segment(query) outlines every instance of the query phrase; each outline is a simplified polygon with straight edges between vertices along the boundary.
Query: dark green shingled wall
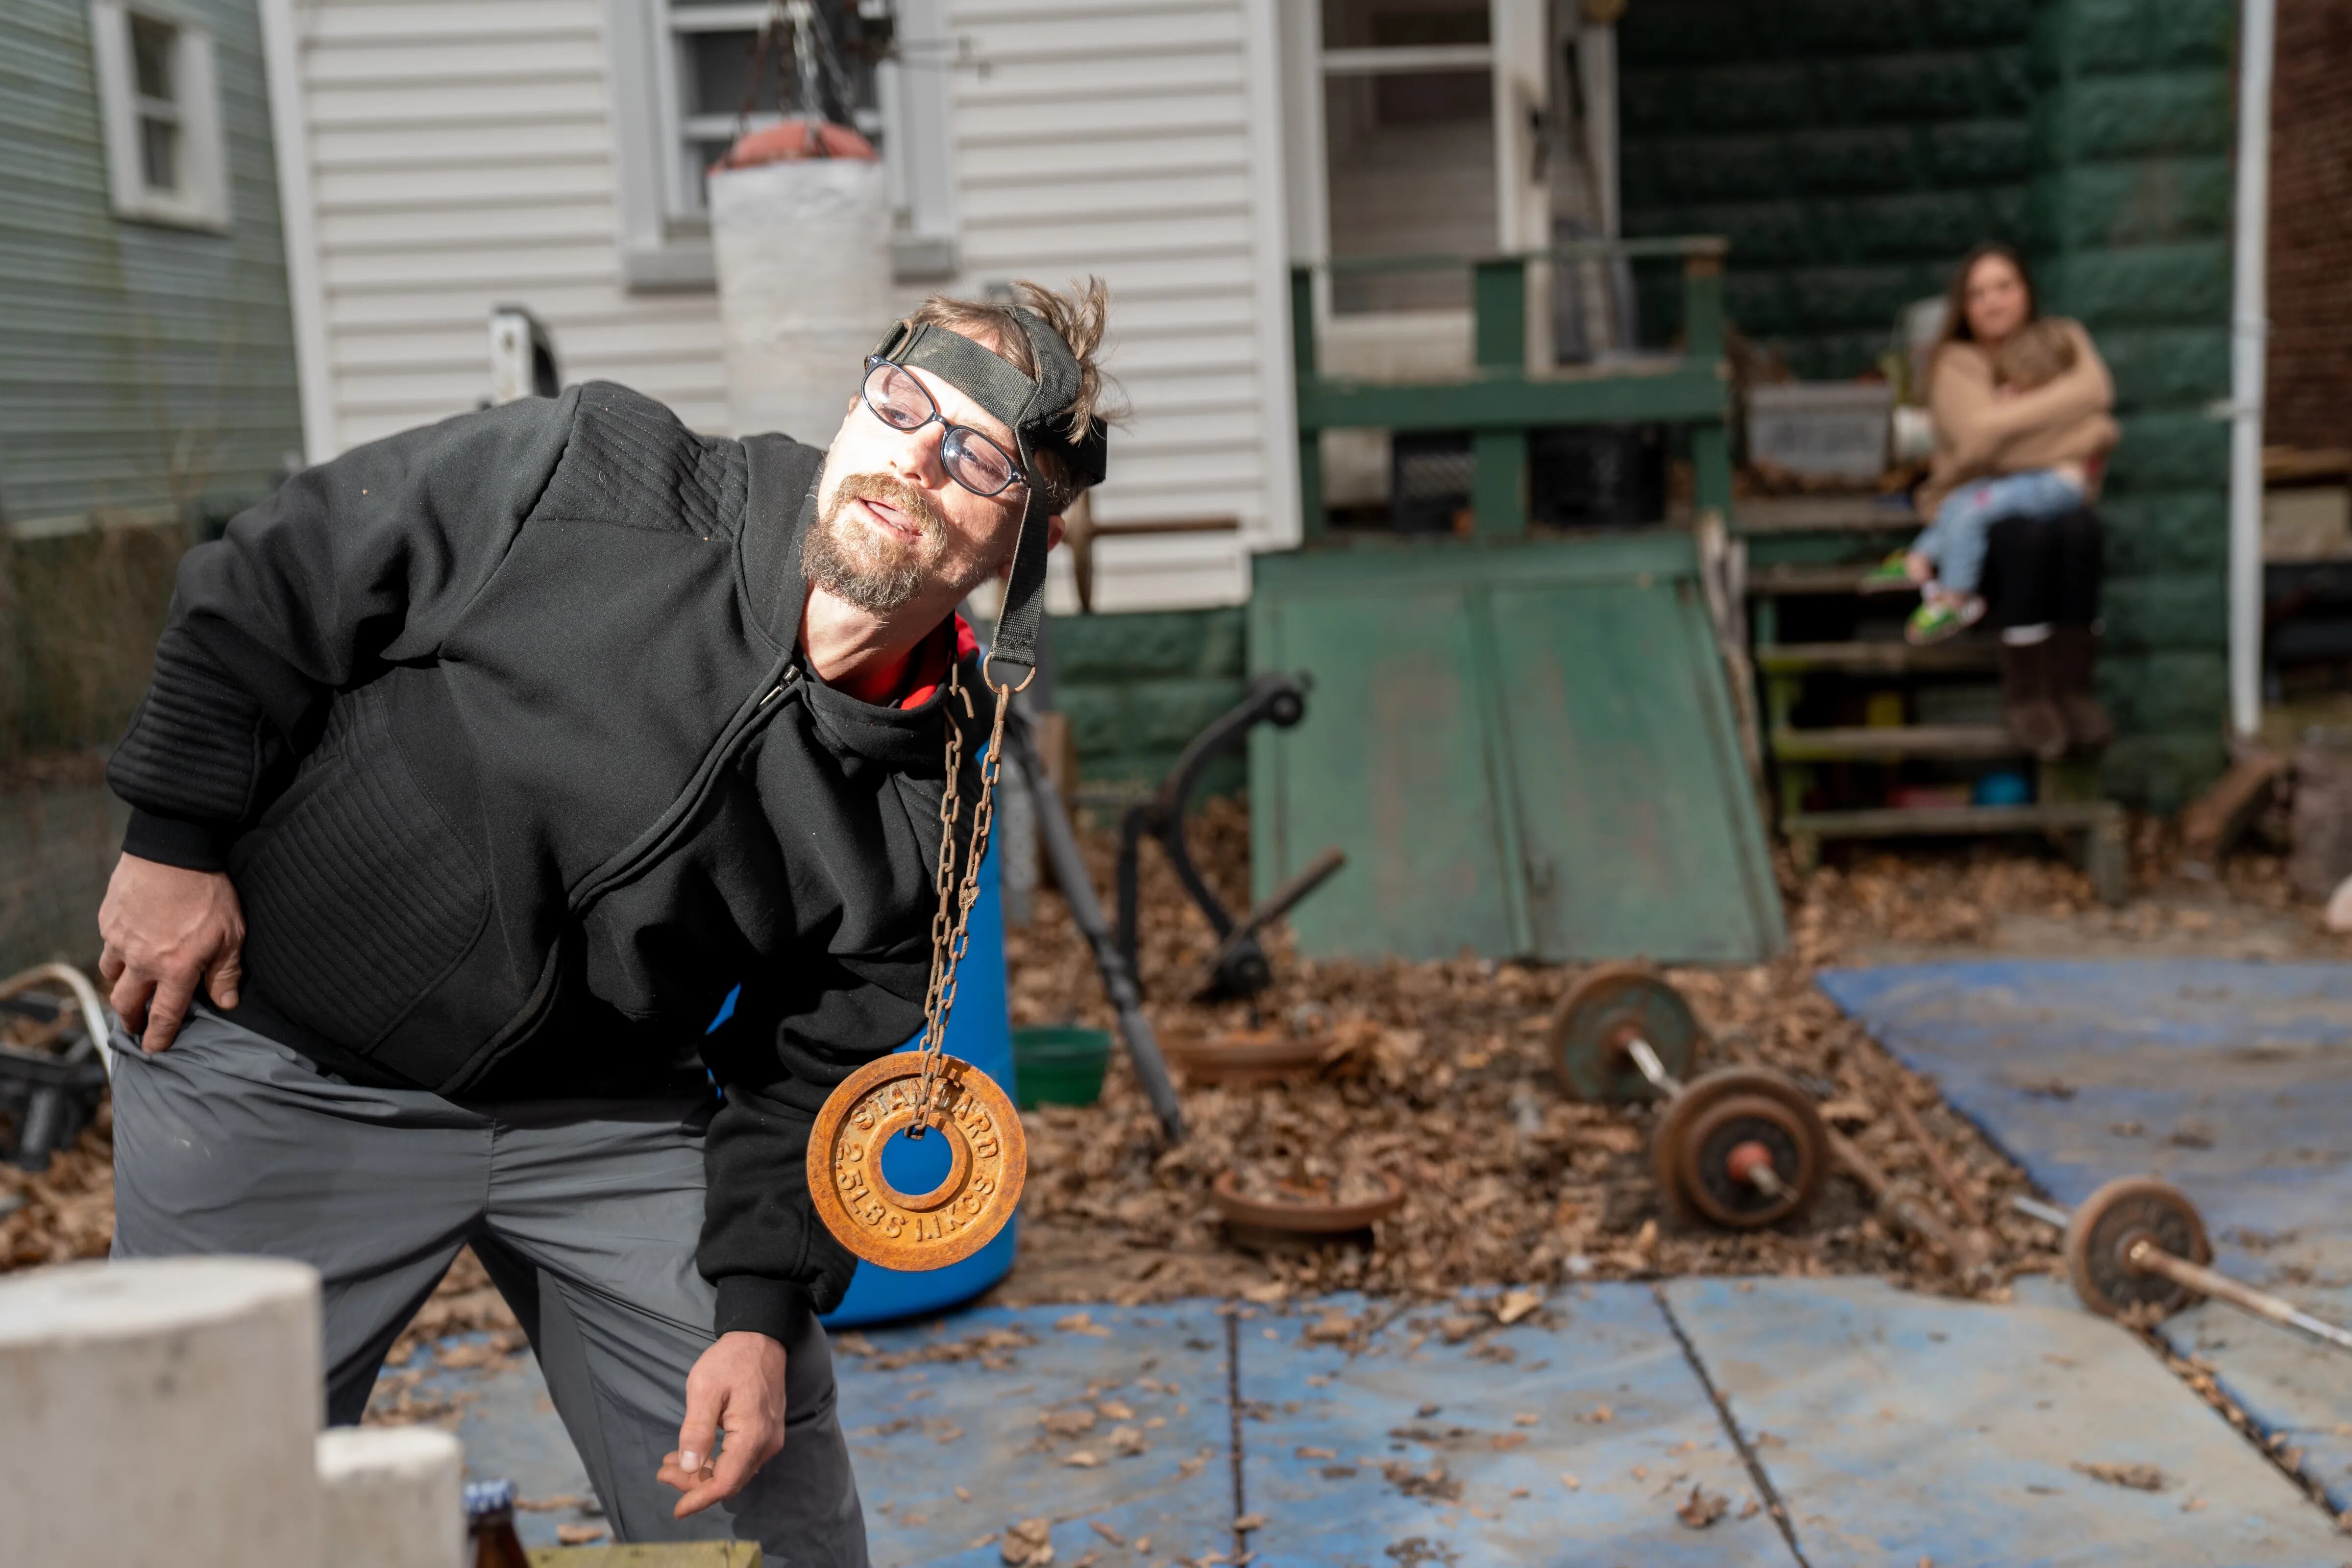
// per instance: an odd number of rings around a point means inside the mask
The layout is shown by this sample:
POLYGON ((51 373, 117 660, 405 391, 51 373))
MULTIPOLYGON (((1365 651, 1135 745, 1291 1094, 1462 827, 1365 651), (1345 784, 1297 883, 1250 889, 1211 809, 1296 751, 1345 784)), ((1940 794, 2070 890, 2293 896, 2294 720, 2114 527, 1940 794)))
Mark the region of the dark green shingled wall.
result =
MULTIPOLYGON (((2206 410, 2226 394, 2234 5, 2228 0, 1634 0, 1621 29, 1625 225, 1630 234, 1720 233, 1730 238, 1727 309, 1742 331, 1781 347, 1801 376, 1850 377, 1885 349, 1899 307, 1941 289, 1957 258, 1979 238, 2006 238, 2029 249, 2045 309, 2084 320, 2115 371, 2123 430, 2102 510, 2109 526, 2108 649, 2101 681, 2124 732, 2106 758, 2107 786, 2119 797, 2169 811, 2198 791, 2221 766, 2225 714, 2227 426, 2206 410)), ((1673 289, 1644 289, 1644 338, 1664 342, 1675 329, 1673 289)))
MULTIPOLYGON (((1241 700, 1246 686, 1247 658, 1244 611, 1238 606, 1197 610, 1055 616, 1050 625, 1055 708, 1068 716, 1086 784, 1156 784, 1192 737, 1241 700)), ((1206 781, 1209 791, 1237 789, 1242 780, 1238 763, 1229 763, 1206 781)))
MULTIPOLYGON (((2028 45, 2034 29, 2032 0, 1634 0, 1620 27, 1624 228, 1632 235, 1715 233, 1729 237, 1727 312, 1744 333, 1779 345, 1801 377, 1843 378, 1869 367, 1888 343, 1897 310, 1942 289, 1956 257, 1982 237, 2025 238, 2033 141, 2028 45)), ((1676 293, 1663 276, 1642 289, 1643 339, 1663 343, 1675 331, 1676 293)))
POLYGON ((2084 321, 2114 372, 2123 437, 2111 463, 2101 510, 2108 527, 2107 645, 2101 684, 2124 731, 2105 758, 2106 784, 2116 795, 2168 811, 2186 802, 2222 768, 2226 705, 2227 425, 2208 410, 2227 394, 2235 7, 2229 0, 2042 0, 2031 42, 2036 162, 2031 198, 2031 238, 2045 309, 2084 321))

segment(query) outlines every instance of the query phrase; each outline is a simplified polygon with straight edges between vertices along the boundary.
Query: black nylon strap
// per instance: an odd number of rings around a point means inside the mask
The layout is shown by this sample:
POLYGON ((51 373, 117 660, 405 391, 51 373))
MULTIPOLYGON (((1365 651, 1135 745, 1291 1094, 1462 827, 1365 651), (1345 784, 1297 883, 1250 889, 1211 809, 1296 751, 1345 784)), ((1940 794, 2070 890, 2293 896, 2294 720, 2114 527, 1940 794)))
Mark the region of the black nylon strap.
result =
MULTIPOLYGON (((877 356, 930 372, 953 384, 1013 430, 1024 475, 1036 474, 1035 450, 1042 441, 1064 449, 1079 489, 1100 482, 1107 460, 1106 440, 1099 423, 1093 425, 1080 442, 1069 443, 1052 420, 1075 399, 1081 384, 1081 371, 1066 342, 1035 312, 1023 308, 1014 311, 1040 372, 1034 380, 985 346, 934 323, 897 323, 875 351, 877 356)), ((1042 624, 1049 541, 1047 497, 1033 478, 1026 487, 1027 500, 989 659, 1034 671, 1037 635, 1042 624)))

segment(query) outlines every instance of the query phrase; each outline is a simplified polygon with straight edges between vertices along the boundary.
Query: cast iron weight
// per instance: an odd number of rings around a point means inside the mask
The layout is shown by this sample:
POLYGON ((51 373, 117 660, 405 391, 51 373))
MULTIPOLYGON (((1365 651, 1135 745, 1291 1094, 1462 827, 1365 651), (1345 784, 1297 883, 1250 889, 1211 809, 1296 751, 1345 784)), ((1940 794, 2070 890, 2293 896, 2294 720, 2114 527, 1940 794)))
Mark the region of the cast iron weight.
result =
POLYGON ((1654 1093, 1668 1101, 1652 1140, 1653 1165, 1661 1194, 1676 1215, 1738 1229, 1759 1228, 1803 1215, 1817 1200, 1826 1181, 1831 1137, 1808 1096, 1777 1073, 1748 1066, 1718 1069, 1685 1085, 1679 1076, 1692 1062, 1700 1030, 1685 1002, 1669 984, 1642 964, 1603 964, 1580 980, 1564 1001, 1554 1031, 1555 1054, 1562 1081, 1580 1099, 1624 1104, 1654 1093))
POLYGON ((1139 845, 1146 836, 1158 840, 1184 888, 1219 937, 1219 946, 1205 968, 1197 999, 1204 1001, 1253 997, 1272 984, 1271 966, 1257 936, 1345 866, 1344 851, 1328 847, 1236 922, 1199 873, 1189 854, 1183 828, 1190 799, 1209 763, 1244 742, 1250 729, 1261 721, 1289 729, 1304 718, 1310 679, 1303 670, 1294 675, 1265 674, 1254 679, 1243 701, 1213 722, 1187 745, 1156 793, 1129 808, 1123 820, 1118 865, 1118 951, 1130 976, 1139 976, 1139 845))
POLYGON ((1661 1194, 1675 1215, 1744 1230, 1802 1215, 1818 1199, 1832 1160, 1864 1187, 1882 1220, 1942 1253, 1972 1283, 1988 1281, 1992 1269, 1980 1237, 1954 1236, 1917 1189, 1890 1176, 1850 1141, 1825 1125, 1811 1098, 1783 1077, 1768 1069, 1736 1066, 1706 1074, 1685 1087, 1676 1076, 1688 1068, 1701 1030, 1687 1005, 1671 984, 1643 964, 1619 963, 1599 966, 1570 989, 1555 1026, 1555 1049, 1561 1078, 1579 1097, 1605 1103, 1628 1103, 1653 1092, 1669 1100, 1651 1142, 1654 1172, 1661 1194))
POLYGON ((2210 1268, 2211 1247, 2203 1223, 2190 1201, 2174 1186, 2153 1177, 2124 1177, 2102 1185, 2073 1213, 2021 1194, 2011 1198, 2014 1209, 2064 1229, 2063 1255, 2070 1281, 2085 1307, 2101 1315, 2119 1318, 2135 1308, 2148 1307, 2166 1317, 2206 1295, 2341 1349, 2352 1350, 2352 1332, 2306 1314, 2276 1296, 2257 1289, 2210 1268))

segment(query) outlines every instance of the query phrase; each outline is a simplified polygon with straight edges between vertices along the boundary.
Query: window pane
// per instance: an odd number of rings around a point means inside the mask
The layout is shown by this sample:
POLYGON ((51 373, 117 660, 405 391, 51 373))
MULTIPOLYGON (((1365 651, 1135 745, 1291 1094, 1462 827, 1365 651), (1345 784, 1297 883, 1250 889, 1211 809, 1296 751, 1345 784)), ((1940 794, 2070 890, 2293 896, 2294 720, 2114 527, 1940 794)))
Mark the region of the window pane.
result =
POLYGON ((134 14, 130 19, 136 90, 140 96, 169 102, 176 98, 173 64, 179 29, 167 23, 134 14))
POLYGON ((143 180, 148 188, 158 192, 174 193, 178 190, 177 167, 178 128, 170 122, 142 116, 139 121, 141 162, 143 180))
POLYGON ((1396 47, 1486 43, 1489 39, 1489 10, 1487 0, 1324 0, 1322 10, 1325 48, 1396 47))
MULTIPOLYGON (((688 115, 737 114, 740 110, 752 68, 753 31, 680 33, 677 36, 684 77, 682 91, 688 115)), ((788 43, 772 47, 761 64, 760 89, 751 110, 755 113, 779 113, 792 90, 779 91, 792 68, 788 43)))
MULTIPOLYGON (((1475 70, 1326 78, 1328 175, 1331 249, 1335 258, 1443 253, 1483 256, 1498 244, 1491 75, 1475 70)), ((1334 308, 1343 311, 1465 307, 1470 300, 1467 267, 1445 271, 1337 276, 1334 280, 1334 308)))

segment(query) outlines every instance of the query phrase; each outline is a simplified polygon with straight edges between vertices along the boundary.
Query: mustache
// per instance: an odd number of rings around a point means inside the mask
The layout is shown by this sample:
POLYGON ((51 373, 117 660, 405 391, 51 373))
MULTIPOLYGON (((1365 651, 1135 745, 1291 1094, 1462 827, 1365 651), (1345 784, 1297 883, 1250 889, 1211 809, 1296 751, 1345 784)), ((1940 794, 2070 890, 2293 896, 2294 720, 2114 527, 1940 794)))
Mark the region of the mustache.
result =
POLYGON ((927 543, 940 538, 946 532, 946 523, 924 492, 888 473, 875 472, 845 476, 836 491, 833 505, 836 511, 851 499, 878 500, 892 508, 911 522, 927 543))

